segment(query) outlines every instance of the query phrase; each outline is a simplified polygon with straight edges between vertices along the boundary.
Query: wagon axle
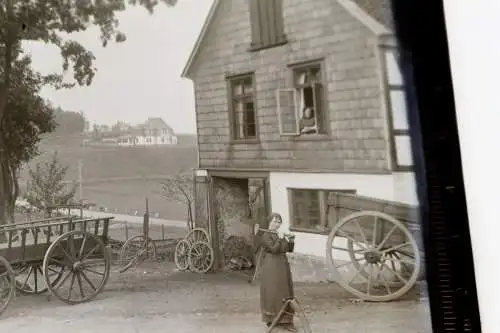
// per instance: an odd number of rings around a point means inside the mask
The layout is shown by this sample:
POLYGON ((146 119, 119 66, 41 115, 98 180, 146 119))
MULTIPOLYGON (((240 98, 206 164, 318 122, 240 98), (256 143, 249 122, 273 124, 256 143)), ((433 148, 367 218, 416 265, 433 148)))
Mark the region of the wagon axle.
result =
POLYGON ((377 251, 371 251, 364 253, 364 257, 367 263, 370 264, 377 264, 381 262, 382 262, 383 254, 377 251))

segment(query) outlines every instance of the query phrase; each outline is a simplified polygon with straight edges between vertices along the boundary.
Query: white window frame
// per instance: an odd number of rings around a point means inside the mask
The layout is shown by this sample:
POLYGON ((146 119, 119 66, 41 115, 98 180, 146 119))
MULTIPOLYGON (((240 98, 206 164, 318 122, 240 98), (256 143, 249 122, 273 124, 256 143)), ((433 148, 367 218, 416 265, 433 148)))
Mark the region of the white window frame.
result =
POLYGON ((403 77, 399 63, 396 63, 395 69, 398 71, 395 76, 399 77, 401 82, 395 82, 394 78, 390 78, 390 70, 388 62, 388 54, 392 52, 400 52, 396 46, 381 45, 380 48, 381 61, 383 77, 383 82, 385 101, 387 108, 387 118, 389 137, 391 162, 392 170, 404 172, 413 170, 413 158, 411 148, 411 140, 408 121, 408 108, 406 98, 404 77, 403 77), (396 116, 393 108, 395 104, 391 93, 396 92, 397 91, 403 92, 404 114, 403 119, 406 119, 406 125, 397 129, 394 120, 396 116), (398 142, 409 142, 400 156, 398 152, 398 142), (405 155, 402 155, 405 154, 410 163, 401 163, 400 158, 405 155))

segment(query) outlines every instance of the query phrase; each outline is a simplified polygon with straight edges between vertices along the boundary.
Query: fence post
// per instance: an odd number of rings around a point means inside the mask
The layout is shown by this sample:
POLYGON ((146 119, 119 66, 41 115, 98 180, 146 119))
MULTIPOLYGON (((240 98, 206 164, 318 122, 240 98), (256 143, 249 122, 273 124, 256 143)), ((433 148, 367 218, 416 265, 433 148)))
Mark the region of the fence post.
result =
POLYGON ((164 224, 161 224, 162 239, 163 240, 165 240, 165 235, 164 224))
POLYGON ((129 236, 128 235, 129 231, 128 233, 128 222, 125 221, 125 241, 128 240, 129 236))

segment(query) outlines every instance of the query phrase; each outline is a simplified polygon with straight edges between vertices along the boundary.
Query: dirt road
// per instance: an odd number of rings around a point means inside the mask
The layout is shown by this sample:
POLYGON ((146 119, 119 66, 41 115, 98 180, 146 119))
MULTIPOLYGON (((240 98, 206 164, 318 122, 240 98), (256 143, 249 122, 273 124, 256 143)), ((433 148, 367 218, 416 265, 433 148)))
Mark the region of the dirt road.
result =
MULTIPOLYGON (((123 274, 113 273, 105 291, 92 302, 74 306, 65 305, 49 295, 17 297, 0 319, 0 332, 78 333, 93 332, 120 333, 145 332, 206 333, 264 332, 259 315, 259 290, 257 285, 249 285, 245 276, 234 272, 204 275, 176 271, 171 263, 143 263, 142 265, 123 274)), ((400 301, 389 303, 356 303, 335 284, 311 284, 297 283, 295 290, 310 321, 314 333, 333 332, 364 333, 430 333, 428 305, 412 293, 400 301)))

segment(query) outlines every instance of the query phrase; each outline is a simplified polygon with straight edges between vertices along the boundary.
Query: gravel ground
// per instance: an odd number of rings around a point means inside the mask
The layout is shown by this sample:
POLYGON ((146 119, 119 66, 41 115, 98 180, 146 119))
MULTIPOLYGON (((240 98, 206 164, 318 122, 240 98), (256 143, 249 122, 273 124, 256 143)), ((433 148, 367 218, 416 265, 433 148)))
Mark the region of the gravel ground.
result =
MULTIPOLYGON (((193 273, 176 271, 172 263, 142 263, 141 265, 122 274, 117 273, 115 267, 104 292, 91 302, 72 306, 66 305, 48 294, 36 296, 20 296, 14 299, 0 319, 0 332, 78 333, 91 332, 123 333, 136 332, 215 332, 265 332, 259 313, 259 285, 248 285, 246 276, 236 272, 226 272, 215 274, 198 275, 193 273)), ((387 303, 374 303, 356 302, 334 283, 296 283, 295 291, 310 321, 313 333, 329 332, 370 333, 431 333, 428 301, 422 300, 414 290, 399 301, 387 303)))

